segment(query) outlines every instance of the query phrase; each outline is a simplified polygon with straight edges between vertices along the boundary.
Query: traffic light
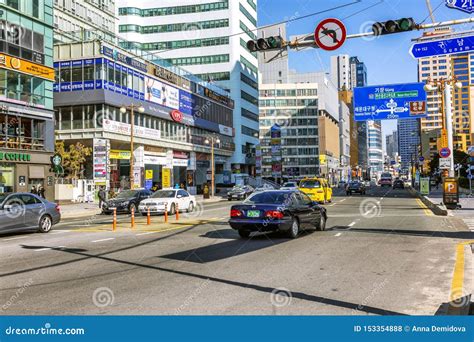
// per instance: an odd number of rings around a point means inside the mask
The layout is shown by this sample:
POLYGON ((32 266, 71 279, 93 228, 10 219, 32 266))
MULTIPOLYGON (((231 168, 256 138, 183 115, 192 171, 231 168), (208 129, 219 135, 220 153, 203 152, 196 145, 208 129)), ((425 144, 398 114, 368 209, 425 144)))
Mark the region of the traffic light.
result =
POLYGON ((377 22, 373 24, 372 29, 375 35, 377 36, 396 33, 411 31, 416 28, 416 24, 413 18, 402 18, 397 20, 391 20, 384 22, 377 22))
POLYGON ((270 36, 272 37, 264 38, 260 38, 256 40, 249 40, 246 45, 247 45, 247 49, 252 52, 261 51, 263 51, 278 50, 282 48, 284 44, 284 39, 280 36, 270 36))

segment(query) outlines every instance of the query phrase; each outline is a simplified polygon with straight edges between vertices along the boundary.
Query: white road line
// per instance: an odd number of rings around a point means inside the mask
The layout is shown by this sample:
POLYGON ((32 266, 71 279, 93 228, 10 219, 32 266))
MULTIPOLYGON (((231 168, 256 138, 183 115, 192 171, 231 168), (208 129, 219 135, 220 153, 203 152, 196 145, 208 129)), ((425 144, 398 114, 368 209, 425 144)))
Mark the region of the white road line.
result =
POLYGON ((36 252, 44 251, 49 250, 57 249, 61 248, 65 248, 65 246, 57 246, 55 247, 50 247, 42 248, 34 250, 36 252))
POLYGON ((354 226, 356 222, 354 221, 352 222, 347 226, 350 227, 354 226))
POLYGON ((113 240, 116 238, 105 238, 107 239, 102 239, 90 241, 93 243, 101 242, 106 241, 113 240))
POLYGON ((150 231, 152 232, 148 232, 137 234, 135 235, 137 236, 147 235, 151 234, 158 233, 158 231, 150 231))
POLYGON ((347 199, 345 197, 344 199, 342 199, 338 202, 343 202, 347 199))
POLYGON ((464 222, 468 227, 471 231, 474 231, 474 219, 468 218, 470 219, 463 219, 464 222))
POLYGON ((7 241, 21 239, 27 238, 27 236, 19 236, 21 237, 17 237, 5 239, 1 239, 0 241, 7 241))
POLYGON ((342 233, 338 233, 334 236, 338 237, 342 235, 342 233))

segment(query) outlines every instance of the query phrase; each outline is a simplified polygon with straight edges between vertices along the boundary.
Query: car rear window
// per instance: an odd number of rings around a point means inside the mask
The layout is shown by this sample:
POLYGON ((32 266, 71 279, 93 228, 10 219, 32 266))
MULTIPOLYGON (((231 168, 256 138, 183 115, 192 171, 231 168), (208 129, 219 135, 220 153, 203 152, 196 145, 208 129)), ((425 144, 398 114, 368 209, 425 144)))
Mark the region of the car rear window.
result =
POLYGON ((254 194, 242 203, 249 204, 282 204, 286 201, 291 197, 291 192, 279 192, 276 191, 272 192, 263 192, 254 194))
POLYGON ((316 180, 305 180, 300 183, 300 187, 303 188, 317 188, 321 187, 321 185, 320 181, 316 180))

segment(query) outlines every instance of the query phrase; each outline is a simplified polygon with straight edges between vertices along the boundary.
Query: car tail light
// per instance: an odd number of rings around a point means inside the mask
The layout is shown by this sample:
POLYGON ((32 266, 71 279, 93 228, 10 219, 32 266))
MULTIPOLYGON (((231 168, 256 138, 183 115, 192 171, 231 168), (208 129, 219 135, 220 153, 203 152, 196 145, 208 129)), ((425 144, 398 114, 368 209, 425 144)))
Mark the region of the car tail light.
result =
POLYGON ((55 209, 59 214, 61 210, 61 209, 59 205, 57 204, 56 204, 55 209))
POLYGON ((277 210, 270 210, 266 211, 264 216, 268 218, 277 219, 282 219, 284 216, 285 215, 281 212, 277 210))
POLYGON ((243 214, 241 210, 235 209, 231 209, 230 214, 231 217, 239 217, 243 216, 243 214))

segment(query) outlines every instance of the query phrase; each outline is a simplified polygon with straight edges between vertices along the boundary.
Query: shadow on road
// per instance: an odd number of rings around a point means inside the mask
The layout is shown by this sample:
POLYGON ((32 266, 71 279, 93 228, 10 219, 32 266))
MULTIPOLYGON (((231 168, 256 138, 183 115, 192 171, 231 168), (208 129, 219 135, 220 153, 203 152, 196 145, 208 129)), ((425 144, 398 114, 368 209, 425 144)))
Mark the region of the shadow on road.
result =
POLYGON ((344 227, 338 226, 340 227, 334 227, 330 230, 336 231, 338 230, 356 233, 363 233, 386 234, 390 235, 392 234, 427 237, 450 238, 453 239, 474 239, 474 232, 466 231, 440 231, 426 230, 404 229, 392 229, 370 228, 356 228, 344 227))
MULTIPOLYGON (((127 265, 135 266, 157 271, 165 272, 207 281, 229 285, 248 290, 249 289, 270 294, 275 293, 276 288, 231 280, 190 272, 177 270, 151 265, 144 264, 122 260, 115 258, 90 254, 73 249, 63 248, 50 248, 53 250, 76 255, 84 257, 73 261, 95 258, 95 259, 127 265)), ((362 312, 378 315, 405 315, 405 314, 384 309, 330 298, 299 292, 290 291, 292 298, 295 298, 307 301, 354 310, 354 314, 359 314, 362 312)), ((23 246, 23 248, 39 249, 40 248, 49 248, 46 246, 23 246)), ((238 241, 243 246, 247 241, 238 241)))

